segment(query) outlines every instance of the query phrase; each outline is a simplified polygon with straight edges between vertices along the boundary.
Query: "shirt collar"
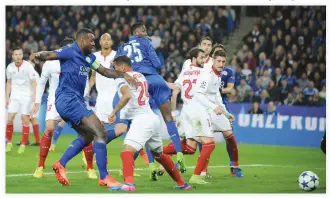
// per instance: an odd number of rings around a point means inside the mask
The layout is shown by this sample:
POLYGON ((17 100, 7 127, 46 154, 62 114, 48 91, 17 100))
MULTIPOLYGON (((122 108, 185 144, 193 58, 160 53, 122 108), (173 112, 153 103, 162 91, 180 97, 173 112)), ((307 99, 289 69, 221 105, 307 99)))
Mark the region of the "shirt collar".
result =
POLYGON ((212 69, 214 73, 218 76, 220 76, 222 74, 219 72, 212 66, 212 69))

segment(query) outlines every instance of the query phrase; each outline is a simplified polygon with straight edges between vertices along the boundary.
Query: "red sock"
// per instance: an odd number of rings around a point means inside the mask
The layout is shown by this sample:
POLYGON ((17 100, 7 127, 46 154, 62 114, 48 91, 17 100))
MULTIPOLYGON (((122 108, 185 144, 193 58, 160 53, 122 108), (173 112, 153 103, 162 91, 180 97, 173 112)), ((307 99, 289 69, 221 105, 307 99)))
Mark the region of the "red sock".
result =
POLYGON ((13 124, 11 123, 7 123, 6 130, 6 134, 7 142, 10 143, 12 142, 13 128, 13 124))
POLYGON ((134 154, 132 152, 126 151, 122 151, 120 157, 121 155, 123 171, 123 175, 125 183, 132 184, 134 184, 134 175, 133 177, 134 171, 134 154))
POLYGON ((184 143, 181 144, 182 148, 183 154, 190 154, 190 155, 195 153, 196 149, 197 148, 194 148, 187 144, 182 144, 184 143))
POLYGON ((238 159, 238 148, 235 137, 234 138, 234 134, 232 134, 228 137, 226 137, 226 141, 229 146, 230 152, 232 154, 232 158, 234 165, 235 166, 239 166, 238 159))
POLYGON ((149 161, 147 155, 143 149, 141 149, 139 153, 139 154, 144 162, 147 166, 149 165, 149 161))
POLYGON ((42 166, 43 167, 45 168, 45 161, 47 157, 49 151, 49 147, 50 147, 53 134, 53 130, 49 130, 47 135, 47 133, 45 133, 43 134, 40 145, 39 160, 38 167, 42 166))
POLYGON ((22 130, 22 145, 26 145, 27 142, 29 138, 29 134, 30 128, 31 127, 23 125, 22 130))
POLYGON ((198 158, 197 164, 195 169, 194 172, 195 175, 200 175, 202 171, 208 162, 209 159, 211 154, 215 147, 215 143, 213 142, 209 142, 211 143, 202 144, 202 150, 198 158))
POLYGON ((202 172, 208 172, 208 168, 209 160, 203 169, 202 172))
POLYGON ((93 157, 94 153, 93 150, 93 146, 92 144, 88 144, 83 150, 83 152, 84 152, 87 163, 87 169, 94 169, 93 166, 93 157))
POLYGON ((155 157, 155 160, 163 166, 167 172, 171 177, 173 180, 177 182, 178 186, 182 186, 185 183, 182 177, 178 171, 178 170, 175 166, 175 165, 168 155, 164 154, 163 154, 159 157, 155 157))
POLYGON ((36 143, 40 143, 40 139, 39 126, 38 124, 34 125, 33 126, 33 131, 36 141, 36 143))
POLYGON ((167 146, 163 147, 163 153, 169 155, 177 154, 176 153, 176 151, 173 143, 171 141, 167 146))

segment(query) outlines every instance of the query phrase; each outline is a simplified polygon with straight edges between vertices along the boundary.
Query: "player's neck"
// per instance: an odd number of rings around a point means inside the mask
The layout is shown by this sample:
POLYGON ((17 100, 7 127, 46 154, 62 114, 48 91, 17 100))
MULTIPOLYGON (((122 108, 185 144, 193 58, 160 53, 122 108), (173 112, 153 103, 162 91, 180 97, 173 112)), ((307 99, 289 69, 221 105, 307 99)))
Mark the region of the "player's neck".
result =
POLYGON ((101 49, 101 55, 105 57, 109 55, 112 51, 112 49, 111 48, 107 49, 103 49, 105 48, 101 49))
POLYGON ((221 74, 221 72, 216 70, 213 65, 212 68, 212 69, 214 73, 218 76, 222 75, 221 74))
POLYGON ((132 72, 133 71, 132 68, 125 68, 123 72, 132 72))
POLYGON ((207 57, 205 59, 205 63, 208 63, 209 59, 210 61, 210 56, 208 54, 207 57))
POLYGON ((23 60, 17 63, 15 61, 15 66, 18 67, 19 67, 23 64, 23 60))

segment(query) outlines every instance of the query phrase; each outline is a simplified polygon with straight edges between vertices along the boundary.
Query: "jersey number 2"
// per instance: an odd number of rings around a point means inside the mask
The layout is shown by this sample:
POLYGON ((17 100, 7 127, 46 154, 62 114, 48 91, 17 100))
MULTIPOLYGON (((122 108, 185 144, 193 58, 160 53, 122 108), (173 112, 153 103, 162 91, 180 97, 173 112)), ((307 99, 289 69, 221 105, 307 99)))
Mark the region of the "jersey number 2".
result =
POLYGON ((192 81, 187 79, 183 81, 183 85, 184 87, 187 83, 188 85, 188 86, 186 90, 185 91, 185 96, 187 99, 191 99, 193 98, 189 95, 189 91, 190 92, 192 88, 192 84, 196 84, 197 79, 192 80, 192 81))
POLYGON ((149 97, 148 86, 148 85, 147 81, 142 82, 144 83, 140 82, 137 82, 137 86, 142 88, 141 89, 141 90, 139 94, 138 101, 139 106, 143 106, 147 103, 145 103, 145 98, 148 98, 149 97))
POLYGON ((143 59, 142 53, 140 49, 139 50, 140 43, 133 43, 130 45, 126 45, 123 50, 127 52, 127 56, 131 58, 132 55, 134 55, 131 60, 133 64, 134 61, 135 59, 135 62, 141 62, 143 59), (134 60, 133 59, 134 56, 134 60))

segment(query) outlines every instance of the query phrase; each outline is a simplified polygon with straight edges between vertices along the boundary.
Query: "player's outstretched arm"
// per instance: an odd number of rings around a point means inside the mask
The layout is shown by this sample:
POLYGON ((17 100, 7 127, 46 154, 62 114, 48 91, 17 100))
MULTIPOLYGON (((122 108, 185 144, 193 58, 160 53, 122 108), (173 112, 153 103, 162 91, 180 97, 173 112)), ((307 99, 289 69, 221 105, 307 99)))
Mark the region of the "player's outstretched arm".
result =
POLYGON ((37 60, 43 61, 52 60, 57 60, 59 59, 56 52, 48 51, 44 51, 40 52, 34 53, 31 54, 29 59, 36 64, 37 60))
POLYGON ((222 88, 221 94, 231 94, 234 88, 234 83, 228 83, 226 88, 222 88))
POLYGON ((92 65, 92 69, 94 70, 103 76, 107 77, 108 78, 115 78, 113 79, 119 78, 123 78, 130 84, 135 86, 136 84, 136 78, 133 77, 123 72, 121 72, 113 70, 108 69, 104 67, 99 63, 95 61, 92 65))
POLYGON ((116 113, 122 109, 128 102, 131 99, 132 95, 130 90, 128 86, 127 85, 123 85, 120 87, 120 91, 122 95, 122 96, 119 101, 115 108, 113 110, 109 117, 109 124, 113 124, 115 122, 116 118, 116 113))

